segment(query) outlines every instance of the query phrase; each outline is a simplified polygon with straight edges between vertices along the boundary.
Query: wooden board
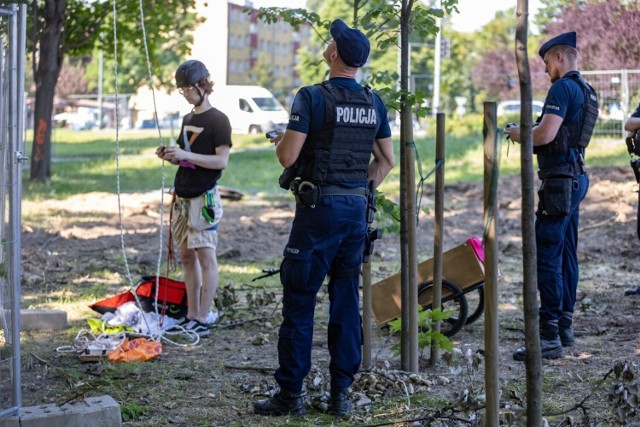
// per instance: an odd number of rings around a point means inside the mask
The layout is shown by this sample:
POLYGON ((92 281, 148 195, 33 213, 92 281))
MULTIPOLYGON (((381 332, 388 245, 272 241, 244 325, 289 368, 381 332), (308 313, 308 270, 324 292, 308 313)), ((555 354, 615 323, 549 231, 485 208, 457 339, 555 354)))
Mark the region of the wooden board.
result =
MULTIPOLYGON (((484 281, 484 265, 478 258, 471 245, 466 242, 443 253, 443 278, 453 282, 463 289, 476 285, 484 281)), ((376 320, 379 325, 386 323, 401 315, 401 285, 400 272, 372 285, 372 307, 376 320)), ((428 281, 433 279, 433 258, 421 262, 418 266, 418 284, 428 281)))

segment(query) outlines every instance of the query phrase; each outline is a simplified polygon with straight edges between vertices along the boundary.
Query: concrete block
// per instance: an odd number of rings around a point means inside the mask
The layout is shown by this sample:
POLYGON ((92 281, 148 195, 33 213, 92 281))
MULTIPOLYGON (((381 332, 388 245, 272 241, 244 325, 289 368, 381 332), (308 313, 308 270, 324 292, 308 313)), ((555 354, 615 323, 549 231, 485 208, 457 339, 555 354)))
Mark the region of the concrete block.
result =
POLYGON ((0 420, 0 427, 122 427, 120 406, 112 397, 105 395, 85 399, 81 401, 60 406, 53 404, 46 404, 22 408, 22 415, 10 417, 0 420))
MULTIPOLYGON (((36 309, 31 310, 21 309, 20 313, 21 321, 20 319, 21 330, 59 329, 65 329, 68 327, 67 318, 67 312, 60 310, 36 309)), ((9 313, 5 311, 10 328, 11 327, 9 313)))
POLYGON ((48 329, 65 329, 68 327, 67 318, 67 312, 60 310, 55 310, 36 309, 32 310, 21 310, 21 330, 48 329))

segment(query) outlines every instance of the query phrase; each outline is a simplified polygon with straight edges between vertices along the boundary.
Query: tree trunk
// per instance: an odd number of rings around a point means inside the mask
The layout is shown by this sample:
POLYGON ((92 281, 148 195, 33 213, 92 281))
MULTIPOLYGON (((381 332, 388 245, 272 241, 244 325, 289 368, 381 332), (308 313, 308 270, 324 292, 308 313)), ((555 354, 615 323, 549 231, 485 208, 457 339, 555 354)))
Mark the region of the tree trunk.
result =
POLYGON ((44 16, 44 27, 40 33, 37 42, 39 54, 35 77, 36 89, 34 115, 34 139, 32 148, 30 180, 43 182, 49 179, 51 175, 51 128, 54 98, 56 85, 63 61, 63 30, 65 15, 66 0, 45 0, 44 16))
POLYGON ((401 89, 403 93, 401 97, 401 106, 400 155, 401 159, 400 170, 401 181, 400 185, 401 239, 401 305, 402 309, 401 322, 402 327, 401 338, 401 366, 403 370, 418 373, 419 350, 418 345, 418 309, 417 282, 418 278, 417 257, 417 243, 416 232, 417 220, 415 192, 415 154, 411 108, 407 100, 409 73, 409 37, 410 27, 409 22, 413 0, 403 0, 402 4, 400 37, 401 47, 401 89))
POLYGON ((521 165, 522 211, 523 267, 523 297, 525 326, 526 368, 527 392, 526 425, 532 427, 542 426, 542 392, 541 388, 542 366, 539 336, 539 318, 537 294, 537 254, 535 238, 535 205, 533 165, 532 116, 532 88, 527 49, 528 31, 528 0, 518 0, 517 5, 516 44, 516 59, 520 82, 521 110, 521 165))

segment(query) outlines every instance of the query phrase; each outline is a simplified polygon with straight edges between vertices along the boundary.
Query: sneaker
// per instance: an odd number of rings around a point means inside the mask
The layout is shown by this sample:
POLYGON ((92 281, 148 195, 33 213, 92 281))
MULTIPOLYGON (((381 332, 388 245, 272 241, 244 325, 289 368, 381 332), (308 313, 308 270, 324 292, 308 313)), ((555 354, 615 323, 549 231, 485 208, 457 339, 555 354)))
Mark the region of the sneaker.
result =
POLYGON ((187 331, 193 332, 200 336, 201 337, 208 336, 210 332, 207 325, 204 324, 196 320, 192 320, 183 328, 187 331))
POLYGON ((167 331, 171 331, 171 332, 183 330, 186 326, 192 320, 188 319, 186 316, 181 319, 174 325, 167 329, 167 331))
POLYGON ((220 311, 216 311, 216 312, 209 311, 206 321, 207 325, 210 326, 216 323, 219 319, 221 315, 220 316, 220 311))

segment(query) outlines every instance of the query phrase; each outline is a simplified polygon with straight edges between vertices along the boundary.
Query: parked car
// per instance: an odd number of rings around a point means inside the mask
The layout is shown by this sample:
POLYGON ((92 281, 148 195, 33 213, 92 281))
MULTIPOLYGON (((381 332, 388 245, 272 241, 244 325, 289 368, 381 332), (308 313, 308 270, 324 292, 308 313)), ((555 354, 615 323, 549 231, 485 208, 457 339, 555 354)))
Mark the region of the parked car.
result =
MULTIPOLYGON (((497 116, 505 115, 514 114, 519 114, 521 109, 521 104, 520 100, 511 100, 505 101, 499 103, 497 107, 497 116)), ((532 111, 534 115, 541 115, 544 105, 543 101, 534 100, 532 103, 532 111)))

